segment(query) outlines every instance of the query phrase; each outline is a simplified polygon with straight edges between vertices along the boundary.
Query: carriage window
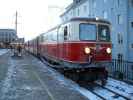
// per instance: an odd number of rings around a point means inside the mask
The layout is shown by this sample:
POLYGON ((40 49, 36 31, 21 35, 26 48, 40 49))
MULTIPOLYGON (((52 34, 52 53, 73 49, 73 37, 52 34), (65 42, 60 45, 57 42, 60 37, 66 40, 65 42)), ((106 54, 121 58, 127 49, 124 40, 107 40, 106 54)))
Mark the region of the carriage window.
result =
POLYGON ((96 25, 92 24, 91 24, 84 23, 80 24, 79 34, 80 36, 80 40, 96 40, 96 25))
POLYGON ((98 28, 98 36, 99 40, 104 41, 110 41, 110 31, 108 26, 104 25, 99 25, 98 28))
POLYGON ((67 27, 68 26, 64 27, 64 40, 67 40, 68 31, 67 27))

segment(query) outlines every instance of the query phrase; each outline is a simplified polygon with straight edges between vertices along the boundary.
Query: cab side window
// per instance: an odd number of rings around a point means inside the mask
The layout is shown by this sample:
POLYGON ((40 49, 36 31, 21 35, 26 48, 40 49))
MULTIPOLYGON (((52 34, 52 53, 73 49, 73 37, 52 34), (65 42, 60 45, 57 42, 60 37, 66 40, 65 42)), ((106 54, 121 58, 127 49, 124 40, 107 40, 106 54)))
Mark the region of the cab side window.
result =
POLYGON ((64 29, 64 40, 67 40, 68 30, 67 26, 65 26, 64 29))

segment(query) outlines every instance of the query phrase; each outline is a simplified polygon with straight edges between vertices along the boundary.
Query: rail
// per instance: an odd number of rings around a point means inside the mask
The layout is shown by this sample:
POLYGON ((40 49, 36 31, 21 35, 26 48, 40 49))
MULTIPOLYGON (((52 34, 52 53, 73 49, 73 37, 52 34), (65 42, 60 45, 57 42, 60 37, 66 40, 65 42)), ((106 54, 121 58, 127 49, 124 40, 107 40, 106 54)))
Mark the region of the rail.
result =
POLYGON ((94 84, 90 86, 90 85, 87 84, 89 83, 85 83, 81 85, 79 82, 79 84, 80 86, 86 89, 98 97, 99 99, 104 100, 113 99, 111 100, 115 99, 128 100, 132 100, 127 96, 125 96, 121 94, 106 87, 102 86, 98 83, 92 83, 94 84))

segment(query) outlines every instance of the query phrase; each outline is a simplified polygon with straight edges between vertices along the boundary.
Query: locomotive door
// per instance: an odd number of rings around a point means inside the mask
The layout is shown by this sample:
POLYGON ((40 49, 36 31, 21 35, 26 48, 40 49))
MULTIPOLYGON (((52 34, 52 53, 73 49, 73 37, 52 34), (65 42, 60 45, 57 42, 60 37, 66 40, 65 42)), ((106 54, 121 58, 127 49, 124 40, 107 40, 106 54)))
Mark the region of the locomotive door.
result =
POLYGON ((64 31, 63 29, 64 35, 63 33, 64 38, 63 49, 63 56, 64 60, 67 60, 67 54, 68 50, 67 52, 68 46, 68 42, 67 44, 68 36, 68 27, 66 26, 64 26, 64 31))
POLYGON ((58 49, 57 54, 58 59, 61 59, 59 60, 63 59, 63 38, 64 40, 63 36, 64 38, 63 33, 63 27, 61 25, 58 29, 58 30, 57 34, 58 32, 57 37, 57 51, 58 49))

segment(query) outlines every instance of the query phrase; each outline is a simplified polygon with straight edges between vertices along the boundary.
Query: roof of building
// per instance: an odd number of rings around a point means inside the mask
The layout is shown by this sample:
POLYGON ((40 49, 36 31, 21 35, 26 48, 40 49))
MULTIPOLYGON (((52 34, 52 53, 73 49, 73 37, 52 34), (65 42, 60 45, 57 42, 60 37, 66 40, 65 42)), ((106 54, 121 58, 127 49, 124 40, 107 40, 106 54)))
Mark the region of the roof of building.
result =
POLYGON ((56 26, 41 34, 39 35, 41 35, 55 29, 58 27, 60 27, 60 25, 64 24, 71 21, 84 21, 93 22, 97 22, 101 23, 112 24, 110 22, 104 19, 95 18, 81 17, 73 17, 75 18, 71 18, 71 19, 60 24, 56 26))
POLYGON ((16 30, 14 29, 0 29, 0 31, 15 31, 16 33, 16 30))
POLYGON ((67 13, 72 9, 76 8, 76 7, 81 5, 82 4, 88 0, 82 0, 78 3, 74 3, 74 2, 69 5, 66 7, 66 11, 59 16, 61 17, 67 13))

